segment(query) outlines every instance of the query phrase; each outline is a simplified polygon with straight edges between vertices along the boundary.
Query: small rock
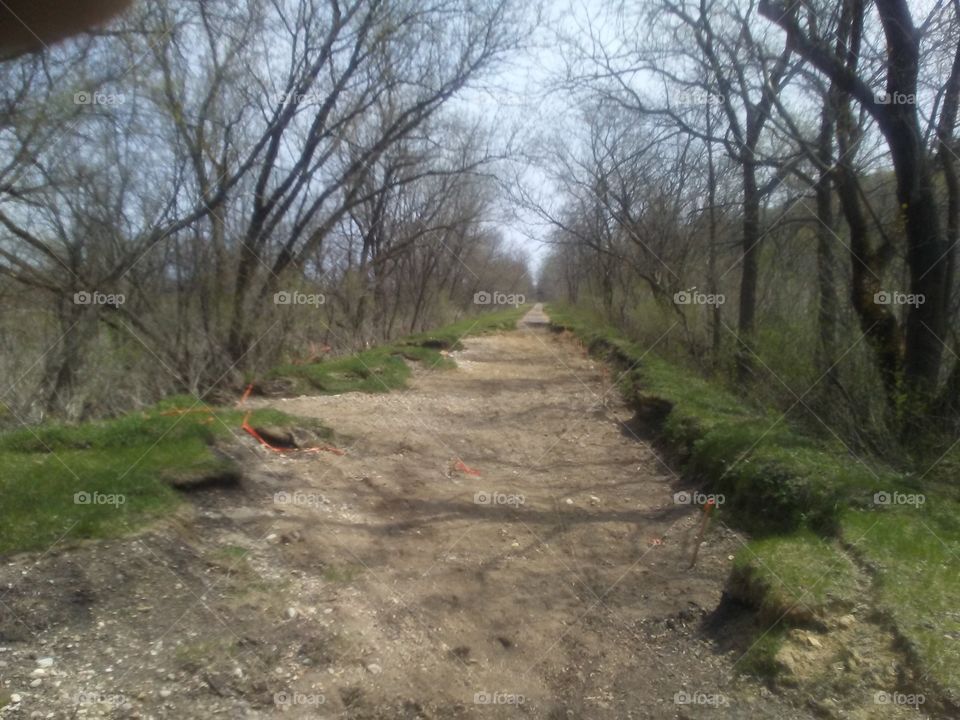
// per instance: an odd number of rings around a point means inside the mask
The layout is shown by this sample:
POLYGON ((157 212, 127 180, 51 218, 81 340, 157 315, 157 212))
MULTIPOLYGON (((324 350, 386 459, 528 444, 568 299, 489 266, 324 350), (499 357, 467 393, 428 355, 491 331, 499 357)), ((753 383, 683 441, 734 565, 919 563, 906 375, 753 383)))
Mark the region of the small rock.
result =
POLYGON ((30 677, 35 678, 40 677, 44 677, 48 674, 46 670, 42 668, 37 668, 30 672, 30 677))
POLYGON ((286 617, 291 620, 297 617, 298 613, 296 609, 292 607, 288 607, 285 613, 286 617))
POLYGON ((855 624, 856 620, 855 616, 851 614, 847 614, 842 616, 837 619, 837 626, 842 629, 847 629, 851 627, 855 624))
POLYGON ((51 657, 45 657, 43 658, 39 658, 36 663, 38 667, 43 668, 51 668, 54 664, 54 659, 51 657))
POLYGON ((14 704, 20 703, 22 701, 22 697, 20 694, 14 693, 10 695, 10 702, 14 704))
POLYGON ((43 681, 41 678, 37 678, 33 680, 29 683, 29 684, 31 688, 36 688, 41 686, 43 681))
POLYGON ((378 675, 382 672, 382 668, 379 664, 371 663, 366 666, 366 668, 370 673, 374 675, 378 675))
POLYGON ((596 496, 591 495, 589 498, 591 505, 599 505, 601 501, 599 500, 601 499, 596 496))
POLYGON ((159 690, 159 696, 162 698, 168 698, 172 695, 172 691, 167 688, 163 688, 159 690))
POLYGON ((572 499, 571 498, 567 498, 566 497, 565 502, 568 505, 572 505, 574 504, 572 499))
POLYGON ((795 642, 817 648, 822 648, 823 646, 821 641, 813 633, 796 628, 789 631, 788 637, 795 642))

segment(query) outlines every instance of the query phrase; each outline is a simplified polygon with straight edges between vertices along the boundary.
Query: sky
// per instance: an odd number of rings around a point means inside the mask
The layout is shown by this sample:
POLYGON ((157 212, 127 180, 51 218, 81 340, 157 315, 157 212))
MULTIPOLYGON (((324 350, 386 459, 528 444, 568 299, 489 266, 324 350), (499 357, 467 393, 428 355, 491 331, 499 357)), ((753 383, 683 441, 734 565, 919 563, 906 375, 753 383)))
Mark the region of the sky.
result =
MULTIPOLYGON (((581 3, 574 5, 572 0, 545 0, 540 26, 528 39, 524 49, 508 59, 492 77, 485 78, 481 85, 468 88, 455 100, 454 109, 482 119, 497 131, 503 145, 510 143, 516 151, 524 151, 544 137, 560 134, 576 112, 567 96, 551 89, 564 70, 564 63, 555 29, 564 25, 573 13, 584 13, 586 6, 581 3)), ((502 217, 492 224, 510 244, 520 248, 530 257, 534 273, 550 249, 543 241, 549 229, 548 225, 532 211, 527 211, 510 201, 509 194, 516 192, 516 181, 520 181, 528 192, 532 191, 556 202, 557 198, 546 174, 519 154, 515 161, 499 163, 497 169, 498 178, 503 186, 502 217)))
MULTIPOLYGON (((567 144, 576 142, 582 122, 578 109, 569 94, 551 89, 564 74, 565 62, 559 38, 563 36, 587 38, 589 33, 605 37, 604 29, 624 19, 618 14, 616 0, 544 0, 541 25, 529 38, 526 48, 507 61, 493 77, 486 79, 482 87, 471 87, 456 100, 460 107, 472 116, 486 118, 505 139, 516 132, 516 145, 527 148, 545 138, 559 138, 567 144)), ((515 188, 518 176, 527 192, 537 194, 542 203, 557 205, 561 198, 545 172, 521 157, 515 163, 504 163, 497 174, 505 187, 503 217, 494 224, 503 236, 530 256, 535 271, 550 250, 544 240, 550 229, 550 225, 531 211, 525 211, 507 199, 508 191, 515 188)), ((933 0, 909 0, 918 23, 934 6, 933 0)), ((641 89, 656 92, 643 78, 634 78, 641 89)))

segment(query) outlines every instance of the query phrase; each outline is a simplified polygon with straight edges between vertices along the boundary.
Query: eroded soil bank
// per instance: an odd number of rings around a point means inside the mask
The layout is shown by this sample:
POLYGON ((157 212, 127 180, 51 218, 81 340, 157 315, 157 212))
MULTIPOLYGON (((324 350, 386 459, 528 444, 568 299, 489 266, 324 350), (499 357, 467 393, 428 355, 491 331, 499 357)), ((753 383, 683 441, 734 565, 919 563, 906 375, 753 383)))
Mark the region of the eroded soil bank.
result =
POLYGON ((417 369, 410 389, 383 395, 354 394, 266 401, 289 413, 321 418, 339 432, 346 454, 270 453, 243 437, 247 474, 240 488, 196 492, 178 516, 131 537, 11 558, 0 571, 0 666, 7 703, 3 717, 86 718, 331 717, 364 718, 812 718, 804 702, 774 694, 736 670, 744 649, 710 618, 741 540, 720 525, 711 528, 695 569, 687 570, 701 515, 698 507, 674 504, 675 478, 649 445, 636 437, 609 375, 570 338, 551 334, 535 314, 515 332, 465 340, 454 370, 417 369))

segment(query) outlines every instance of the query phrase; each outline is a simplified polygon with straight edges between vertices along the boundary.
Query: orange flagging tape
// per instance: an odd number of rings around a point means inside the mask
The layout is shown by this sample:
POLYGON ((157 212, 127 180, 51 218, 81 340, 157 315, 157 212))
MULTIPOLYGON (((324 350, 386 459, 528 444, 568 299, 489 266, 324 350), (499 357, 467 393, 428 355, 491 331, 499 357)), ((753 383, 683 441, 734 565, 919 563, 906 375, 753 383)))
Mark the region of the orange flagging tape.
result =
POLYGON ((242 407, 251 394, 253 389, 253 383, 249 383, 241 397, 237 403, 236 407, 242 407))
POLYGON ((280 453, 299 450, 303 452, 317 453, 322 452, 329 452, 341 456, 346 454, 346 451, 340 449, 330 445, 324 445, 315 447, 299 449, 295 448, 286 449, 273 446, 269 443, 249 424, 250 411, 244 417, 241 426, 242 429, 256 439, 262 445, 269 450, 280 453))
POLYGON ((454 464, 454 469, 465 473, 466 474, 479 477, 481 473, 477 470, 468 467, 459 457, 454 464))
POLYGON ((688 569, 692 569, 696 564, 698 556, 700 545, 703 541, 704 536, 710 519, 711 514, 715 507, 716 503, 714 498, 710 498, 706 503, 704 507, 703 516, 698 534, 696 539, 690 564, 688 569))
POLYGON ((268 449, 275 452, 282 452, 284 451, 271 445, 249 424, 250 412, 248 412, 244 417, 241 426, 241 428, 257 440, 262 445, 268 449))

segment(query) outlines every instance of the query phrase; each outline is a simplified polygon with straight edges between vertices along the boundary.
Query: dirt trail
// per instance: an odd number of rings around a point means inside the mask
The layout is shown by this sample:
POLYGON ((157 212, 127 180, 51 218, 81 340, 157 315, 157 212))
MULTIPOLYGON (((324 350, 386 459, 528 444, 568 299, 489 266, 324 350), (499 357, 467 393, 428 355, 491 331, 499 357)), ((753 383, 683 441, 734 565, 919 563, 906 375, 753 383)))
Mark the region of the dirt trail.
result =
POLYGON ((410 389, 389 394, 304 397, 270 402, 287 412, 321 418, 345 438, 346 455, 271 455, 245 438, 248 473, 241 489, 198 493, 180 516, 133 537, 12 559, 0 573, 0 668, 6 691, 18 695, 2 717, 199 717, 498 718, 812 718, 735 671, 741 651, 723 648, 703 631, 706 614, 716 606, 738 539, 721 528, 712 528, 695 570, 687 570, 700 515, 695 507, 673 504, 673 478, 649 446, 636 437, 609 377, 571 339, 548 333, 541 313, 533 312, 516 332, 465 340, 454 370, 416 369, 410 389), (39 657, 53 662, 37 675, 39 657))

